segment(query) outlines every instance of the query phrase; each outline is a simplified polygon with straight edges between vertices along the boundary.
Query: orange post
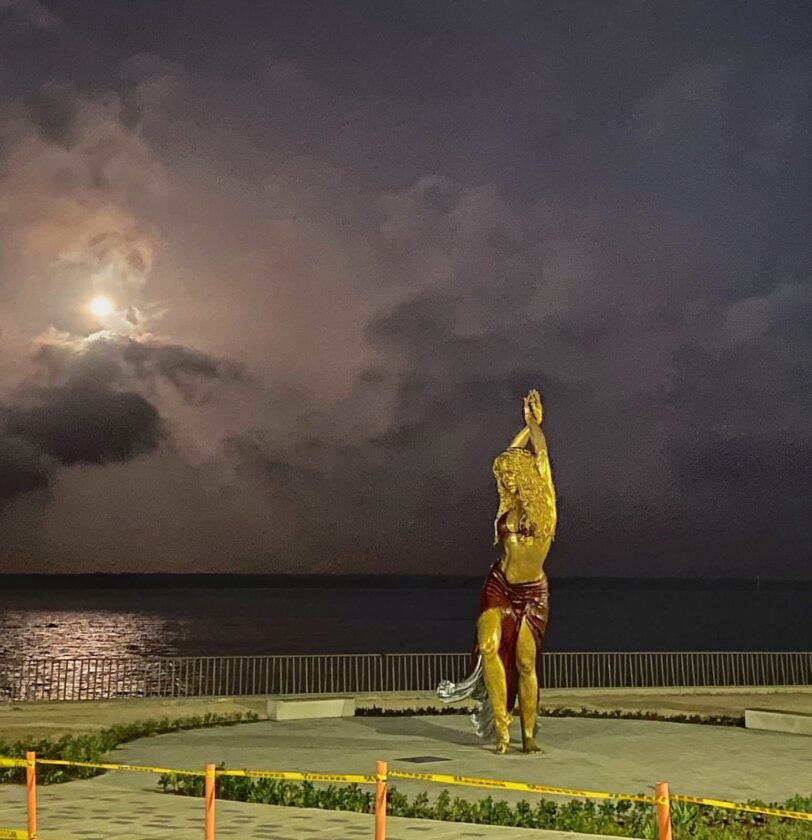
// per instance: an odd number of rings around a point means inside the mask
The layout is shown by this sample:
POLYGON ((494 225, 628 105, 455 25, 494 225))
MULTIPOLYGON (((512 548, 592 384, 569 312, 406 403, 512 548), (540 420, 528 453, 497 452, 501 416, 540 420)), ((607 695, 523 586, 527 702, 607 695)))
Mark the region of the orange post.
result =
POLYGON ((215 840, 215 765, 210 763, 205 766, 205 840, 215 840))
POLYGON ((655 795, 658 800, 656 807, 658 827, 658 840, 672 840, 672 831, 670 813, 669 788, 667 783, 661 782, 655 785, 655 795))
POLYGON ((375 822, 375 840, 385 840, 386 832, 387 784, 388 767, 386 761, 376 761, 375 822))
POLYGON ((28 840, 36 840, 37 834, 36 793, 36 756, 35 752, 30 751, 26 753, 26 781, 27 803, 27 826, 28 840))

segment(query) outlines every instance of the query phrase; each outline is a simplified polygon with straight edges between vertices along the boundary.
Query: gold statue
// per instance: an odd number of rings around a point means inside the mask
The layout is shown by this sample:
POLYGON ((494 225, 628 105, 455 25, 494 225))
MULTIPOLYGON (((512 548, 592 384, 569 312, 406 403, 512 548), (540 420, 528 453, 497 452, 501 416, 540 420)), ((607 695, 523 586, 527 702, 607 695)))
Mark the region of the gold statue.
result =
POLYGON ((518 695, 524 753, 540 752, 535 740, 539 697, 539 678, 543 638, 548 619, 549 589, 543 566, 554 538, 557 520, 556 499, 546 441, 541 429, 542 405, 538 392, 532 389, 524 399, 524 427, 492 464, 499 498, 499 505, 494 524, 495 544, 502 543, 502 556, 492 566, 485 582, 477 624, 477 638, 473 671, 462 683, 441 682, 437 693, 446 703, 471 697, 480 702, 472 721, 481 737, 495 737, 497 754, 508 750, 511 715, 518 695))

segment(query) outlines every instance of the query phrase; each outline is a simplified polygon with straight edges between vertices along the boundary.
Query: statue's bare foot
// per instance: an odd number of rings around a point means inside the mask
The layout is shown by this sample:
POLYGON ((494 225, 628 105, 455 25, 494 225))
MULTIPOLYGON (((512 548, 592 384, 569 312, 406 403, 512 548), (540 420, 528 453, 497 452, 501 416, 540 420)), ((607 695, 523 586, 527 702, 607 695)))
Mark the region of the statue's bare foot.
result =
POLYGON ((541 753, 543 752, 536 742, 533 737, 523 737, 523 745, 522 749, 524 753, 541 753))
POLYGON ((510 740, 510 734, 509 730, 511 722, 511 715, 500 716, 495 715, 494 725, 496 740, 496 754, 503 754, 507 752, 510 740))
POLYGON ((504 725, 496 727, 496 754, 503 754, 507 752, 510 740, 509 727, 509 723, 504 725))

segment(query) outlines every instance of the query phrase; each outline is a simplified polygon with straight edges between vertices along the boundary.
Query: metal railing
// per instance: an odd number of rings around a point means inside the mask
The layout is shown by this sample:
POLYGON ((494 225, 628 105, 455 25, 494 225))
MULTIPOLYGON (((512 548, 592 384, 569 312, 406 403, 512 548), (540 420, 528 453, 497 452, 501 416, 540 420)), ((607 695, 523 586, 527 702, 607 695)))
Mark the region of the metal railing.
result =
MULTIPOLYGON (((147 658, 87 658, 0 660, 0 700, 82 700, 139 697, 236 696, 294 694, 343 694, 433 691, 442 679, 461 680, 469 667, 469 654, 461 653, 389 654, 147 658)), ((543 654, 543 685, 548 688, 593 688, 812 686, 812 652, 656 652, 642 653, 588 652, 543 654)))

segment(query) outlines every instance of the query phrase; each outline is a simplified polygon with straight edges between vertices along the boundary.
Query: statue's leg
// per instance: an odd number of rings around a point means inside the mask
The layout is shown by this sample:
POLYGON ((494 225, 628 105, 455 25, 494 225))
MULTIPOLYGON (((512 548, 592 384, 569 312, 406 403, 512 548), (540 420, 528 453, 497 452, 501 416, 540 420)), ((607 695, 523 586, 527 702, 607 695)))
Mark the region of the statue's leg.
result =
POLYGON ((532 632, 524 619, 522 619, 517 640, 516 661, 519 678, 518 690, 523 742, 523 751, 528 753, 541 751, 535 741, 534 736, 538 711, 539 691, 537 672, 537 658, 538 652, 536 642, 532 632))
POLYGON ((500 609, 492 608, 481 612, 477 622, 477 636, 479 652, 482 658, 483 674, 485 684, 493 711, 497 742, 496 747, 497 754, 506 752, 509 744, 509 731, 510 717, 506 708, 506 696, 507 692, 505 671, 499 653, 502 631, 500 609))

